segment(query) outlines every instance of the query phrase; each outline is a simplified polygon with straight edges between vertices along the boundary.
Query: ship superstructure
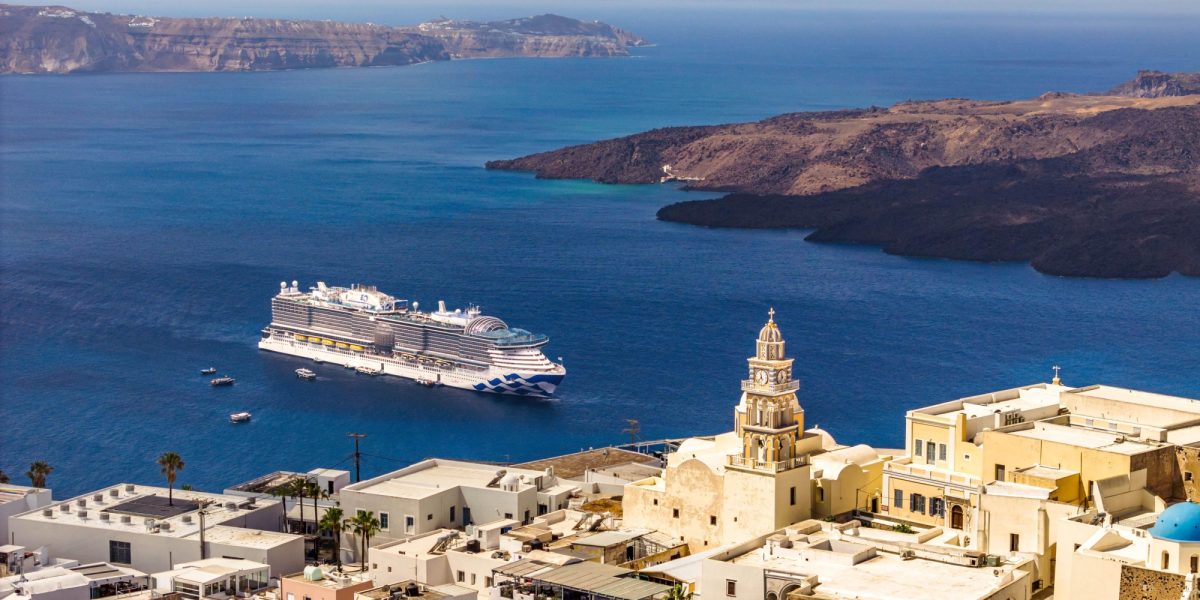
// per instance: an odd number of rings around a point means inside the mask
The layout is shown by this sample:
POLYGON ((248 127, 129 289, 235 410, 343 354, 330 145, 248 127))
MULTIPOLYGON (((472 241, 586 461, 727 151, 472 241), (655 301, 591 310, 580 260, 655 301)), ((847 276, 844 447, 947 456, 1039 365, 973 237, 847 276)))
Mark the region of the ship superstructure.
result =
POLYGON ((281 281, 279 293, 272 299, 272 321, 262 332, 259 348, 355 368, 364 368, 419 381, 479 391, 534 396, 550 396, 566 374, 563 365, 551 361, 540 351, 549 341, 548 336, 510 327, 502 320, 484 315, 477 306, 449 311, 441 300, 436 311, 420 312, 418 303, 395 298, 371 286, 332 287, 320 282, 305 293, 294 280, 290 285, 281 281))

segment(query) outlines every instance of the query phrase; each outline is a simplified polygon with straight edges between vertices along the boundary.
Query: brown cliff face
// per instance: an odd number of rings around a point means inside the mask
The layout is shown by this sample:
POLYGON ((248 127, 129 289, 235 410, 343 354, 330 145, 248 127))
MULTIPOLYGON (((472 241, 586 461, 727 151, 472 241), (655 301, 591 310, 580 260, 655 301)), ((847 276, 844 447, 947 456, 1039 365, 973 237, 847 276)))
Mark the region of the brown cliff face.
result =
POLYGON ((1156 98, 1200 94, 1200 73, 1166 73, 1158 71, 1143 70, 1138 72, 1134 80, 1122 84, 1109 91, 1109 95, 1145 98, 1156 98))
POLYGON ((894 254, 986 261, 1030 261, 1037 270, 1058 275, 1110 277, 1159 277, 1175 272, 1200 276, 1200 95, 1174 95, 1191 76, 1171 75, 1169 81, 1140 75, 1123 95, 1047 94, 1036 99, 1012 102, 953 100, 902 103, 889 108, 783 115, 754 123, 660 129, 617 139, 488 163, 488 168, 528 170, 547 178, 587 178, 602 182, 644 183, 681 179, 689 188, 736 192, 721 199, 677 203, 659 210, 660 219, 713 227, 817 229, 807 238, 814 241, 875 244, 894 254))
POLYGON ((445 19, 424 23, 412 29, 416 32, 439 39, 454 58, 506 57, 523 56, 552 57, 602 57, 625 56, 629 54, 629 48, 646 45, 645 40, 615 27, 600 22, 586 22, 555 15, 546 15, 494 22, 457 21, 445 19))
POLYGON ((620 30, 601 23, 588 23, 551 15, 493 23, 442 21, 427 34, 424 26, 401 28, 369 24, 241 18, 168 18, 90 13, 62 7, 39 7, 0 5, 0 73, 55 73, 133 71, 244 71, 331 67, 402 65, 459 57, 506 56, 616 56, 628 53, 628 47, 645 42, 620 30))

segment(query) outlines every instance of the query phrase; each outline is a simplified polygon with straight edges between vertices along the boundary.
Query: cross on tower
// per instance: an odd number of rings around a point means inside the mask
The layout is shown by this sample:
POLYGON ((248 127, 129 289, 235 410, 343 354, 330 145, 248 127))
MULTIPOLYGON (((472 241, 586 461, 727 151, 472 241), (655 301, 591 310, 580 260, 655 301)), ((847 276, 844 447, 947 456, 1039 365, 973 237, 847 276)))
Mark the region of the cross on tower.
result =
POLYGON ((774 309, 772 306, 769 310, 769 322, 773 322, 773 317, 775 313, 774 309))
POLYGON ((1055 364, 1052 368, 1054 372, 1054 376, 1052 380, 1053 384, 1057 385, 1061 384, 1061 380, 1059 375, 1060 373, 1061 367, 1055 364))

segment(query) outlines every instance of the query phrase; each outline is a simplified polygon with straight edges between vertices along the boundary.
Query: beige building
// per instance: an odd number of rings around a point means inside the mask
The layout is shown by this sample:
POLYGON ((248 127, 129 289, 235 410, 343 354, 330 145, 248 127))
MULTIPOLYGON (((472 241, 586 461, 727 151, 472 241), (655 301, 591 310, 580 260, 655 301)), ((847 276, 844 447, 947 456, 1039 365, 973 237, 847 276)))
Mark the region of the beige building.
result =
POLYGON ((357 593, 372 589, 376 585, 366 573, 358 572, 337 572, 331 569, 327 570, 316 566, 306 566, 303 571, 280 577, 279 584, 278 600, 354 600, 357 593))
POLYGON ((785 357, 785 343, 772 311, 756 342, 755 355, 748 359, 748 378, 741 383, 742 395, 733 412, 734 431, 711 437, 687 439, 669 456, 663 473, 626 485, 623 501, 624 520, 627 527, 654 529, 688 543, 692 552, 751 538, 819 514, 839 514, 857 507, 870 507, 871 497, 879 498, 881 462, 877 453, 865 446, 842 450, 826 432, 804 429, 804 412, 797 400, 799 381, 792 376, 792 359, 785 357), (823 461, 818 456, 831 450, 841 454, 829 453, 823 461))
MULTIPOLYGON (((1017 555, 986 566, 981 553, 924 543, 938 534, 935 530, 918 535, 863 528, 855 521, 839 524, 809 520, 750 540, 713 550, 703 556, 696 591, 707 600, 727 598, 781 600, 796 598, 876 600, 927 600, 931 598, 950 600, 1027 600, 1032 594, 1028 560, 1017 555)), ((657 572, 675 572, 675 566, 670 563, 657 567, 657 572)), ((696 557, 690 557, 679 562, 692 564, 696 557)))

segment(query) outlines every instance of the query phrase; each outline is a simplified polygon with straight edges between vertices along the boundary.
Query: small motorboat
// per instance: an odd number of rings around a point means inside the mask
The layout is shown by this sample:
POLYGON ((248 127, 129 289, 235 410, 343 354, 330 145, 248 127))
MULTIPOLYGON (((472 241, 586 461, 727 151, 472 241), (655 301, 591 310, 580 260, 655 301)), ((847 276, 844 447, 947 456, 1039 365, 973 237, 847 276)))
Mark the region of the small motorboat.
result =
POLYGON ((222 376, 211 380, 210 383, 213 387, 232 386, 237 381, 233 378, 228 376, 222 376))
POLYGON ((231 423, 242 423, 250 421, 252 417, 251 412, 239 412, 230 414, 229 418, 231 423))
POLYGON ((317 376, 315 372, 309 369, 305 368, 300 368, 295 370, 296 375, 300 378, 306 380, 315 380, 317 376))
POLYGON ((217 369, 214 367, 211 367, 201 370, 201 374, 204 375, 212 375, 217 373, 217 369))
POLYGON ((360 366, 355 368, 358 373, 374 376, 378 375, 382 373, 381 369, 364 366, 360 366))
POLYGON ((431 388, 436 387, 440 387, 442 384, 439 382, 434 380, 422 378, 419 378, 414 380, 417 384, 431 388))
POLYGON ((312 360, 314 363, 321 364, 324 362, 321 358, 317 357, 312 357, 312 360))
POLYGON ((356 366, 351 363, 348 363, 344 365, 344 368, 349 369, 354 369, 355 367, 356 366))

